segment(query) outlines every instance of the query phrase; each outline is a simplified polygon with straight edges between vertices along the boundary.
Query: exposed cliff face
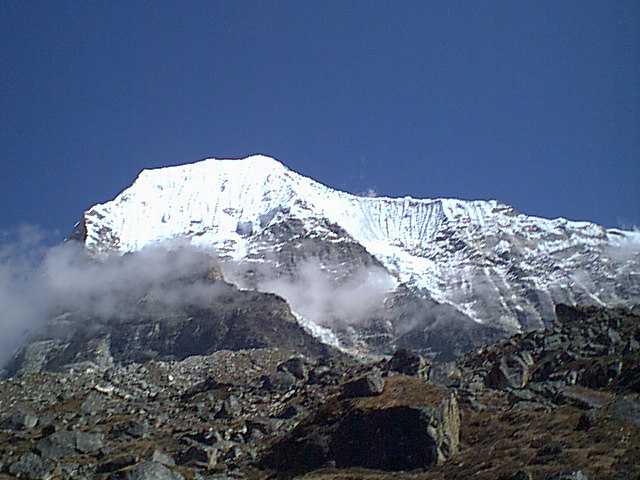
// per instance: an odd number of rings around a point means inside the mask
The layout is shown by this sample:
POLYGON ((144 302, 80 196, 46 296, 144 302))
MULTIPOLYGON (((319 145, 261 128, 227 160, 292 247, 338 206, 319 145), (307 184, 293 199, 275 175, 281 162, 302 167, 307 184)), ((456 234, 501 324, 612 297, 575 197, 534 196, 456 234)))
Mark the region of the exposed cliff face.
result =
MULTIPOLYGON (((262 288, 271 279, 288 278, 295 282, 302 264, 313 258, 339 288, 364 268, 377 267, 389 274, 389 297, 399 286, 451 313, 439 315, 440 322, 477 323, 476 330, 495 329, 510 332, 539 328, 555 320, 554 304, 630 305, 640 301, 640 234, 603 228, 590 223, 526 216, 497 201, 468 201, 451 199, 375 198, 360 197, 337 191, 297 174, 271 158, 256 156, 241 160, 206 160, 194 164, 143 171, 133 184, 113 200, 88 209, 74 235, 84 240, 87 249, 97 255, 111 251, 130 252, 162 240, 185 237, 194 243, 215 249, 225 260, 234 262, 229 277, 243 287, 262 288)), ((421 338, 430 338, 412 327, 422 322, 404 315, 408 325, 386 324, 387 344, 395 343, 407 331, 414 331, 421 338)), ((323 322, 333 327, 350 324, 349 318, 323 322)), ((386 313, 371 316, 387 318, 386 313)), ((427 342, 423 349, 434 347, 427 342)))

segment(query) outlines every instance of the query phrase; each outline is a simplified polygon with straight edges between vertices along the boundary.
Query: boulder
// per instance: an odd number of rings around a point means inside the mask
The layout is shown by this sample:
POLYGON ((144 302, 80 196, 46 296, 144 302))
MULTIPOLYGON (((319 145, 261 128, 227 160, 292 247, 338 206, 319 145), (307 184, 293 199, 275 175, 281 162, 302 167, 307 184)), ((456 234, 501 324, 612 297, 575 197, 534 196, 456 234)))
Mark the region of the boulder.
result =
POLYGON ((153 452, 151 460, 154 462, 162 464, 166 466, 174 466, 176 463, 172 457, 165 453, 157 449, 153 452))
POLYGON ((11 465, 9 469, 9 473, 24 478, 36 480, 43 480, 51 478, 51 474, 55 467, 54 463, 48 459, 44 459, 37 455, 31 452, 27 452, 19 458, 19 460, 11 465))
POLYGON ((459 448, 460 422, 460 413, 456 396, 415 378, 393 377, 388 380, 390 386, 380 396, 346 399, 329 404, 312 418, 308 417, 283 439, 270 447, 260 463, 265 467, 292 474, 298 474, 329 466, 340 468, 366 468, 390 471, 402 471, 428 467, 442 463, 456 454, 459 448))
POLYGON ((357 411, 345 416, 332 440, 331 448, 334 453, 336 466, 340 468, 357 467, 396 471, 423 468, 443 462, 458 451, 460 418, 457 403, 453 396, 451 400, 436 408, 427 406, 419 407, 395 407, 372 411, 357 411))
POLYGON ((268 376, 263 376, 262 381, 264 389, 275 391, 287 391, 295 387, 297 383, 296 377, 287 371, 278 371, 268 376))
POLYGON ((487 377, 485 382, 488 387, 496 389, 502 389, 509 388, 520 389, 525 387, 529 381, 530 373, 529 367, 523 359, 515 355, 503 355, 498 362, 494 364, 487 377))
POLYGON ((391 371, 407 375, 420 377, 429 380, 430 365, 423 357, 416 353, 406 349, 399 349, 394 354, 388 363, 388 369, 391 371))
POLYGON ((101 434, 76 431, 62 431, 56 432, 41 440, 37 443, 36 448, 44 458, 50 458, 55 459, 79 453, 89 454, 97 452, 103 446, 104 436, 101 434))
POLYGON ((346 398, 351 398, 372 396, 379 395, 383 392, 385 383, 384 379, 380 373, 374 371, 347 383, 343 385, 343 396, 346 398))
POLYGON ((178 473, 171 470, 160 463, 154 462, 145 462, 128 471, 125 477, 126 480, 184 480, 184 477, 178 473))
POLYGON ((277 366, 278 371, 285 371, 290 373, 299 380, 307 380, 308 376, 308 372, 307 367, 303 358, 297 357, 293 357, 277 366))
POLYGON ((34 428, 39 422, 39 418, 35 415, 27 411, 23 410, 20 410, 15 412, 7 418, 2 422, 2 428, 13 430, 26 430, 34 428))

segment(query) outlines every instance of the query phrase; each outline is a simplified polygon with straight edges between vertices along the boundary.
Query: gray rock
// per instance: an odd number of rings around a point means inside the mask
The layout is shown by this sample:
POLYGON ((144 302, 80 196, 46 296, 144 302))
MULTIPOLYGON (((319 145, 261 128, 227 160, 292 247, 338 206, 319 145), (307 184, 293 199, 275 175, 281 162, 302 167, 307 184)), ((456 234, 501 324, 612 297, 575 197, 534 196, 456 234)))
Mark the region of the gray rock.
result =
POLYGON ((265 376, 263 380, 263 387, 269 390, 282 391, 287 391, 296 386, 297 382, 296 377, 289 372, 285 371, 278 371, 273 374, 268 376, 265 376))
POLYGON ((41 440, 36 444, 36 448, 44 458, 50 458, 55 459, 71 455, 75 453, 75 438, 76 440, 75 432, 67 431, 59 431, 61 432, 56 432, 41 440))
POLYGON ((516 389, 524 388, 528 383, 530 374, 528 365, 524 360, 514 355, 503 355, 498 362, 494 364, 485 381, 488 387, 496 389, 504 389, 508 387, 516 389))
POLYGON ((623 397, 616 400, 613 405, 613 413, 615 417, 621 420, 629 422, 637 426, 640 426, 640 401, 638 398, 628 397, 623 397))
POLYGON ((176 463, 174 459, 172 457, 165 453, 157 449, 153 452, 151 460, 154 462, 162 464, 166 466, 174 466, 176 463))
POLYGON ((571 471, 558 473, 549 475, 545 477, 545 480, 589 480, 587 475, 579 470, 577 471, 571 471))
POLYGON ((53 462, 47 459, 44 459, 37 455, 31 452, 27 452, 15 463, 10 466, 9 473, 26 478, 36 480, 45 480, 50 478, 55 466, 53 462))
POLYGON ((78 452, 87 454, 96 452, 102 447, 104 442, 104 438, 103 434, 83 432, 75 432, 76 436, 76 449, 78 452))
POLYGON ((299 357, 293 357, 277 366, 279 371, 285 371, 290 373, 299 380, 306 380, 308 377, 308 372, 307 367, 303 359, 299 357))
POLYGON ((389 370, 403 374, 413 376, 418 376, 428 380, 429 378, 430 365, 423 357, 416 353, 405 349, 398 349, 389 361, 388 366, 389 370))
POLYGON ((184 477, 178 473, 171 470, 160 463, 154 462, 145 462, 135 467, 126 474, 126 480, 184 480, 184 477))
POLYGON ((26 411, 20 410, 11 415, 2 423, 2 427, 11 430, 26 430, 34 428, 38 424, 39 418, 35 415, 26 411))
POLYGON ((640 342, 638 342, 635 338, 631 338, 627 343, 625 346, 624 353, 628 354, 636 352, 640 350, 640 342))
POLYGON ((338 468, 359 467, 391 471, 412 470, 442 463, 456 454, 459 448, 460 414, 456 398, 452 395, 442 399, 440 403, 433 406, 399 406, 377 409, 351 409, 330 420, 322 416, 294 430, 291 435, 271 447, 263 462, 266 467, 298 473, 314 470, 323 466, 332 465, 338 468))
POLYGON ((103 446, 104 438, 103 434, 74 431, 61 431, 56 432, 41 440, 37 443, 36 448, 44 458, 50 458, 55 459, 78 453, 83 453, 87 454, 96 452, 103 446))
POLYGON ((105 409, 106 404, 106 400, 103 394, 96 392, 91 392, 86 398, 81 405, 81 410, 84 414, 91 415, 95 415, 101 412, 105 409))
POLYGON ((347 398, 363 397, 380 395, 383 392, 385 383, 384 379, 379 372, 371 372, 361 377, 351 381, 342 386, 343 395, 347 398))
POLYGON ((242 406, 238 398, 234 395, 231 395, 224 400, 220 414, 223 417, 231 418, 239 416, 242 412, 242 406))
POLYGON ((126 434, 134 438, 145 438, 149 435, 150 428, 149 424, 145 421, 131 421, 126 428, 125 431, 126 434))

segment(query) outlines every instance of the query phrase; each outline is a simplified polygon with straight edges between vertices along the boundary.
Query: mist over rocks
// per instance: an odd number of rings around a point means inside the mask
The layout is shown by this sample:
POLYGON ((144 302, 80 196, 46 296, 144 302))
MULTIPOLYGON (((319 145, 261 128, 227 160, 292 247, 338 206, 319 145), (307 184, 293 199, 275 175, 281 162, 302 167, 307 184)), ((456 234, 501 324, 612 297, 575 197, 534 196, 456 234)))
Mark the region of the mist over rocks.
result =
MULTIPOLYGON (((12 271, 11 282, 5 282, 0 294, 12 300, 2 315, 19 317, 19 322, 6 324, 3 339, 3 363, 7 362, 5 375, 24 374, 47 370, 90 367, 104 369, 119 363, 142 362, 152 359, 182 359, 191 355, 208 354, 220 349, 275 347, 290 348, 313 356, 325 354, 332 348, 319 342, 301 326, 284 299, 273 294, 242 290, 225 281, 220 264, 213 252, 175 240, 124 255, 114 254, 93 257, 78 242, 69 242, 44 250, 39 261, 12 271)), ((9 278, 7 266, 1 270, 9 278)))

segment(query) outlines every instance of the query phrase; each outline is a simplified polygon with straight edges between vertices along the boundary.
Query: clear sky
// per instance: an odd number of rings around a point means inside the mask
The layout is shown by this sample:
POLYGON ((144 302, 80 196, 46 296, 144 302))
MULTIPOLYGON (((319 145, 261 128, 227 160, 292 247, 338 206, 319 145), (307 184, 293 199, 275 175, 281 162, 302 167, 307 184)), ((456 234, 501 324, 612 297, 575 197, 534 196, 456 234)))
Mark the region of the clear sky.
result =
POLYGON ((87 206, 112 198, 144 168, 195 161, 208 156, 237 157, 259 152, 274 156, 297 171, 329 185, 356 193, 371 190, 389 196, 496 198, 528 214, 589 220, 613 227, 640 225, 640 1, 627 1, 325 1, 61 1, 3 0, 0 4, 0 231, 26 222, 66 234, 87 206))

